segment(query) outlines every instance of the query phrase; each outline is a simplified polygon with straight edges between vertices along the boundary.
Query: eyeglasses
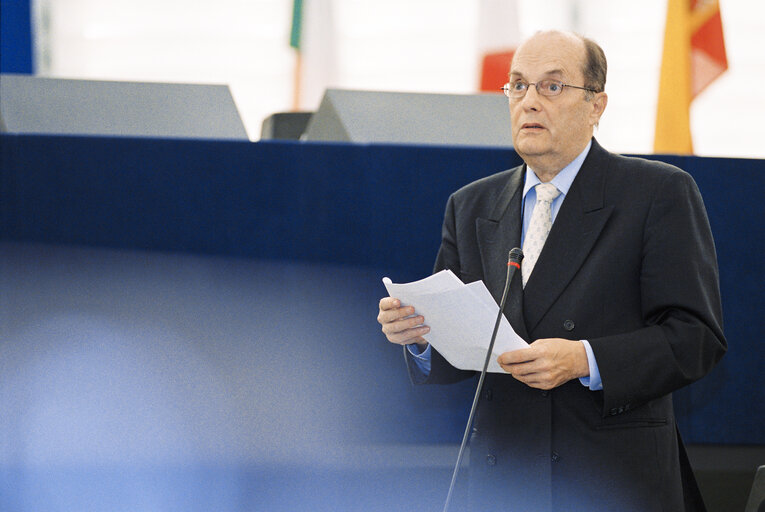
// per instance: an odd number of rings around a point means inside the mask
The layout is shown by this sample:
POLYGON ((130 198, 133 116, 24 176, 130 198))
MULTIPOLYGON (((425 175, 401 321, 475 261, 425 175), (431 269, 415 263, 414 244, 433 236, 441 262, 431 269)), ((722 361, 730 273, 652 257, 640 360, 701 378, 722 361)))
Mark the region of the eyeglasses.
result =
POLYGON ((508 98, 520 99, 525 96, 529 86, 535 86, 537 93, 543 96, 555 96, 560 95, 565 87, 579 89, 597 93, 594 89, 566 84, 556 80, 547 79, 539 81, 535 83, 528 83, 520 80, 510 83, 506 83, 501 89, 508 98))

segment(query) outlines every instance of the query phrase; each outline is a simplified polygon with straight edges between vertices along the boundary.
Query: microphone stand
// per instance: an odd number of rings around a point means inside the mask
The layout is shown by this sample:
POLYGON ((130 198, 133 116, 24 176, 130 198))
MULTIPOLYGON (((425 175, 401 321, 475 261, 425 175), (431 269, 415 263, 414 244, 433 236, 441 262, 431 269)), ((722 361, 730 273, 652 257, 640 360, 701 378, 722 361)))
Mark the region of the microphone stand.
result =
POLYGON ((507 297, 511 280, 516 270, 520 268, 520 263, 523 258, 523 254, 520 248, 513 248, 509 253, 507 267, 506 279, 497 317, 495 323, 489 346, 474 397, 469 416, 456 462, 443 511, 448 512, 449 507, 457 476, 468 439, 480 395, 490 359, 495 342, 507 297))

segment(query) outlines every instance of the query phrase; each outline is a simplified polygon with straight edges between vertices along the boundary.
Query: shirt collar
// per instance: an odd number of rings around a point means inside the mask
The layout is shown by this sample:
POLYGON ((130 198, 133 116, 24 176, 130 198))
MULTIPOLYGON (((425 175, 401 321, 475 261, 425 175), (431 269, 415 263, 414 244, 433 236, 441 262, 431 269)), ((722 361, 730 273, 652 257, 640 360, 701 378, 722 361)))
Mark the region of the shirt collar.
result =
MULTIPOLYGON (((592 145, 592 139, 582 152, 571 162, 560 171, 550 182, 559 190, 562 196, 567 195, 569 189, 580 169, 592 145)), ((527 167, 523 192, 524 199, 529 190, 541 182, 533 170, 527 165, 527 167)))

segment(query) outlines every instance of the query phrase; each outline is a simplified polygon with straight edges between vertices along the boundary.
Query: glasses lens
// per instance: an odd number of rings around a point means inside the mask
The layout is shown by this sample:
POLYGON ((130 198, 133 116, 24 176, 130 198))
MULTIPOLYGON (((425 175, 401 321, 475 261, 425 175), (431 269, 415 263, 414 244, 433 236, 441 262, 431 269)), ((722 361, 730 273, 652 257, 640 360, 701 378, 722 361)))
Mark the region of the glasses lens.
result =
POLYGON ((526 91, 528 87, 527 83, 521 81, 517 81, 509 84, 511 88, 510 92, 513 97, 520 97, 524 96, 526 91))
POLYGON ((562 92, 563 88, 563 83, 555 80, 543 80, 538 83, 537 86, 539 93, 546 96, 553 96, 558 95, 562 92))

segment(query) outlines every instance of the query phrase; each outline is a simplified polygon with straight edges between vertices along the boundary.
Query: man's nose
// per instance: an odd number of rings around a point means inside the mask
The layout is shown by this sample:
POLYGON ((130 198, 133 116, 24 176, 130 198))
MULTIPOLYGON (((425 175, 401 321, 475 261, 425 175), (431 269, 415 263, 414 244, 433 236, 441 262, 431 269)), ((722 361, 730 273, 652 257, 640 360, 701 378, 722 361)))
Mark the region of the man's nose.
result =
POLYGON ((538 92, 535 84, 529 84, 525 94, 521 101, 523 108, 526 109, 538 110, 540 105, 540 95, 538 92))

